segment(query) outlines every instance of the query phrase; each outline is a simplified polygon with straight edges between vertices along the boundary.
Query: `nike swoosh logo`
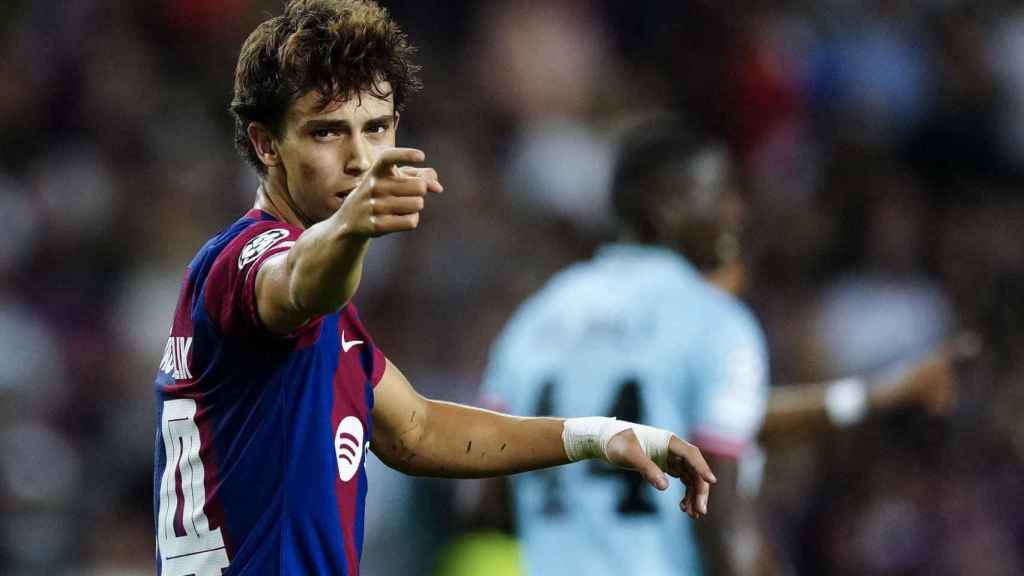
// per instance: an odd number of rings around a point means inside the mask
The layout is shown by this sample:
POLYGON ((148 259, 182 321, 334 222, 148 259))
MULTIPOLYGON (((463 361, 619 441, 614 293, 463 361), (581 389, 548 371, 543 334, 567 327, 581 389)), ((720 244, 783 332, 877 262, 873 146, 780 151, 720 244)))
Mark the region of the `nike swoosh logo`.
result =
POLYGON ((345 341, 345 334, 342 330, 341 339, 341 343, 343 352, 347 352, 353 347, 360 344, 364 344, 364 341, 360 340, 345 341))

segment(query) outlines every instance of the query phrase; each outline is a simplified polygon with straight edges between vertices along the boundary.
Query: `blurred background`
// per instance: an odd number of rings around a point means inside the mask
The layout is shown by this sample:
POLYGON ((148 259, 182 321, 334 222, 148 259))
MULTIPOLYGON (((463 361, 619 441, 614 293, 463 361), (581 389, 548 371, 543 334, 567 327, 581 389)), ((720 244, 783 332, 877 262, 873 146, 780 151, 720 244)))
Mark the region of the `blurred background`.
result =
MULTIPOLYGON (((848 431, 770 445, 758 510, 771 546, 789 574, 1010 575, 1024 571, 1024 206, 1024 2, 952 0, 656 1, 383 1, 419 48, 426 90, 409 103, 398 142, 424 149, 447 191, 431 201, 418 232, 376 240, 357 301, 376 341, 425 395, 474 403, 490 343, 515 306, 554 272, 611 237, 606 192, 616 130, 639 113, 672 108, 729 144, 739 160, 752 219, 745 257, 751 267, 747 297, 769 336, 774 382, 808 381, 870 371, 922 353, 962 328, 983 336, 985 352, 962 380, 958 408, 941 419, 910 409, 869 420, 848 431)), ((249 208, 258 182, 233 150, 228 105, 239 44, 259 21, 280 11, 281 0, 5 0, 0 6, 0 217, 0 503, 0 574, 132 575, 153 573, 152 466, 155 376, 184 267, 201 244, 249 208)), ((459 515, 459 483, 403 478, 371 458, 364 574, 440 574, 438 560, 470 526, 459 515)))

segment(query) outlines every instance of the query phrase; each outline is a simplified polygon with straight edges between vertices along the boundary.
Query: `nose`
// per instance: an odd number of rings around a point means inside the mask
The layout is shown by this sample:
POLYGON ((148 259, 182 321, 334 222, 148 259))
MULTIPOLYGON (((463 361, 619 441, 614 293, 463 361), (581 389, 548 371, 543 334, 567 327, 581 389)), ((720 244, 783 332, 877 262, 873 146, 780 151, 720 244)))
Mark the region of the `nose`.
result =
POLYGON ((351 176, 360 176, 369 170, 372 164, 371 151, 371 146, 361 136, 357 136, 351 139, 352 144, 348 152, 348 157, 345 161, 345 173, 351 176))

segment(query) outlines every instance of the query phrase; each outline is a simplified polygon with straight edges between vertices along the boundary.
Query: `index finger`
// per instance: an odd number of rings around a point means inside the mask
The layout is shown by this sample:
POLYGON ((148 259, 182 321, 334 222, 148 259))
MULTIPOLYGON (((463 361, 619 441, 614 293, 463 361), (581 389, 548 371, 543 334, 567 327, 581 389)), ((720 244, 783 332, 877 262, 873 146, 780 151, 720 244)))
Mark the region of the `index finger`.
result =
POLYGON ((381 152, 373 169, 373 175, 379 177, 386 177, 392 175, 392 167, 402 163, 416 163, 425 161, 425 153, 419 149, 411 148, 389 148, 381 152))

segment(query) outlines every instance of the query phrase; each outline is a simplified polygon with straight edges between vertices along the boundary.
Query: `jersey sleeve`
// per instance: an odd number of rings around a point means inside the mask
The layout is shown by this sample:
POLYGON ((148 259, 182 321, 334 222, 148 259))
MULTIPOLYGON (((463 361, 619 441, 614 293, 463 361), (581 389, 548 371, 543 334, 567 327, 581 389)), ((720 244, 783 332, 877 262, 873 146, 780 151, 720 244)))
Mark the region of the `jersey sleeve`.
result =
POLYGON ((763 421, 768 395, 768 365, 764 337, 756 321, 744 308, 737 313, 718 318, 698 355, 692 358, 695 373, 691 374, 694 380, 693 395, 689 404, 693 434, 692 441, 704 451, 721 456, 739 458, 755 438, 763 421))
POLYGON ((370 377, 373 387, 377 386, 384 374, 387 364, 387 358, 377 345, 361 321, 358 311, 355 305, 351 303, 344 308, 343 315, 343 322, 345 327, 352 332, 343 332, 342 336, 345 340, 341 343, 344 347, 346 342, 358 342, 365 346, 365 351, 361 357, 365 373, 370 377))
MULTIPOLYGON (((256 298, 256 279, 259 270, 269 258, 288 251, 302 233, 301 229, 276 221, 256 222, 242 231, 225 246, 213 263, 206 279, 201 302, 212 321, 222 334, 231 336, 271 334, 259 317, 256 298)), ((310 322, 285 338, 293 337, 314 329, 319 322, 310 322)))

